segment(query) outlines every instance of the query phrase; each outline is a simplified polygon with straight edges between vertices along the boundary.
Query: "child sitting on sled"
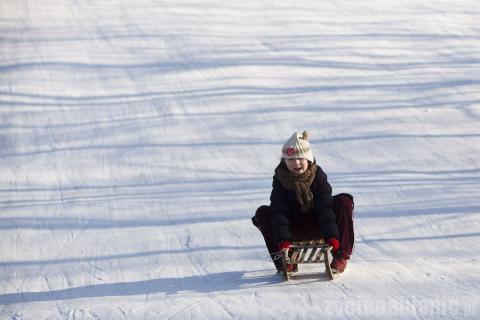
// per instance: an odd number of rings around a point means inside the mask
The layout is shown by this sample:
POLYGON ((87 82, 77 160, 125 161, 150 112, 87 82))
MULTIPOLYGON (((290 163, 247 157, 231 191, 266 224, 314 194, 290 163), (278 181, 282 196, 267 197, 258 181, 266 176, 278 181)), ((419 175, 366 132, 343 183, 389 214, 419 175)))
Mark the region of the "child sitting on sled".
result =
MULTIPOLYGON (((264 205, 258 208, 252 220, 255 226, 259 228, 264 238, 268 250, 278 271, 282 271, 282 261, 273 259, 275 255, 283 249, 288 248, 293 240, 317 239, 322 238, 331 245, 333 259, 331 266, 333 272, 340 273, 344 271, 353 249, 354 240, 353 221, 353 197, 345 193, 333 196, 331 186, 327 180, 327 175, 317 164, 308 141, 308 135, 305 131, 301 133, 295 133, 283 144, 281 160, 275 170, 270 199, 270 206, 264 205)), ((293 272, 297 270, 297 265, 287 265, 287 272, 293 272)))

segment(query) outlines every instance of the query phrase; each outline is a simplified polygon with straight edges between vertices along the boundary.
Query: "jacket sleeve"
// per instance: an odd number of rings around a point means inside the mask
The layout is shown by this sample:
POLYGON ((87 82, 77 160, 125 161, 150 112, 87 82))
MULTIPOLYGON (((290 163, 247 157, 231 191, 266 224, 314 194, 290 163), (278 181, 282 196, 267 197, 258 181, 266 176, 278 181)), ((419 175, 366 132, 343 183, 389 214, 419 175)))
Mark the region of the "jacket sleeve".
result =
POLYGON ((336 216, 334 211, 332 208, 333 199, 332 194, 332 189, 327 179, 327 176, 320 167, 318 167, 316 177, 315 179, 316 185, 314 189, 314 200, 315 212, 317 216, 317 220, 319 223, 321 228, 321 232, 324 238, 337 237, 338 239, 339 235, 338 228, 336 222, 336 216))
POLYGON ((286 196, 285 191, 279 180, 274 177, 272 185, 272 190, 270 198, 271 221, 273 232, 274 241, 279 242, 283 240, 290 240, 291 236, 289 225, 289 209, 286 196))

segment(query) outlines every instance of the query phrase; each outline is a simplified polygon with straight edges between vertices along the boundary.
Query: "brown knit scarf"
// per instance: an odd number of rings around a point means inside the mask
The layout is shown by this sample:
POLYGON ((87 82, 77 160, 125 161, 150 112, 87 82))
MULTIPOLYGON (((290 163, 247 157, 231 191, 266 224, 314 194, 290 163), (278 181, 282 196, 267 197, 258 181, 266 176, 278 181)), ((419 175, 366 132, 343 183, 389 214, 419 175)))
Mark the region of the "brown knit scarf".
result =
POLYGON ((294 190, 298 201, 300 205, 302 212, 307 212, 313 208, 313 195, 311 191, 310 192, 310 187, 316 175, 317 165, 315 164, 310 164, 307 170, 303 173, 299 175, 296 175, 288 170, 285 165, 282 163, 277 166, 275 170, 275 175, 280 182, 282 183, 283 187, 289 190, 294 190))

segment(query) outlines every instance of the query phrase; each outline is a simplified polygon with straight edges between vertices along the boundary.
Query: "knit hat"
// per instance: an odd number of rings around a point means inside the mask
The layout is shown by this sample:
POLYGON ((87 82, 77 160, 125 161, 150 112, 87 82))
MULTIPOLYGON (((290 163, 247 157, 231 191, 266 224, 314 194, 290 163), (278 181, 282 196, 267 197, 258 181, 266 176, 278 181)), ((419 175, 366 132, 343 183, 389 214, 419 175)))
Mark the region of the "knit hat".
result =
POLYGON ((314 159, 310 144, 307 140, 308 138, 308 131, 303 131, 305 132, 301 133, 295 132, 284 144, 282 150, 282 154, 281 159, 287 159, 304 158, 313 163, 314 159))

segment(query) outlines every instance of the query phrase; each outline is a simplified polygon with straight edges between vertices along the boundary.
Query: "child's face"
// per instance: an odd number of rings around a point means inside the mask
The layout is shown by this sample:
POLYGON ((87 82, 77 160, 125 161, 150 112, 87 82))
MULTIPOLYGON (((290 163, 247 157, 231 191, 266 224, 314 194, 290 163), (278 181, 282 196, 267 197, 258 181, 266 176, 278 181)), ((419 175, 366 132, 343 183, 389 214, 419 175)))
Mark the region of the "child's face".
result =
POLYGON ((296 175, 298 175, 304 173, 308 168, 308 160, 304 158, 297 158, 295 159, 285 159, 286 167, 287 165, 288 170, 296 175))

